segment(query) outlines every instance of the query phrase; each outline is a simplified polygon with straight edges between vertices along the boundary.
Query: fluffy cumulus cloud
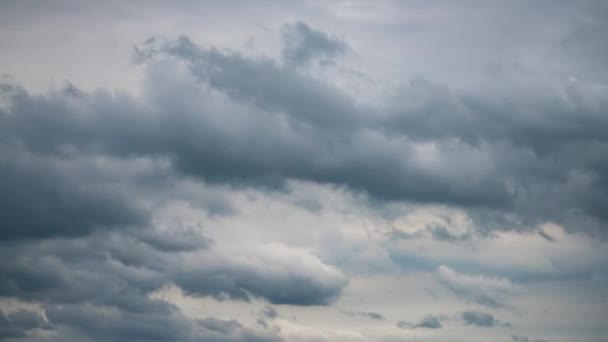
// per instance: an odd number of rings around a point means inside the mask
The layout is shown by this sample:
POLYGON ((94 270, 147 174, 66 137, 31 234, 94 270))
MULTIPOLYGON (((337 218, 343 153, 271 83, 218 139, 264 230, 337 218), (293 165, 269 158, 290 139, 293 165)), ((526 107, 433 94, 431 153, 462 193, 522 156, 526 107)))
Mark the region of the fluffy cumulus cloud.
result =
POLYGON ((443 341, 604 341, 608 336, 601 317, 608 316, 608 211, 608 136, 607 7, 605 1, 556 2, 396 2, 390 1, 226 2, 84 3, 62 0, 52 5, 25 1, 0 4, 0 208, 0 341, 287 341, 443 341))

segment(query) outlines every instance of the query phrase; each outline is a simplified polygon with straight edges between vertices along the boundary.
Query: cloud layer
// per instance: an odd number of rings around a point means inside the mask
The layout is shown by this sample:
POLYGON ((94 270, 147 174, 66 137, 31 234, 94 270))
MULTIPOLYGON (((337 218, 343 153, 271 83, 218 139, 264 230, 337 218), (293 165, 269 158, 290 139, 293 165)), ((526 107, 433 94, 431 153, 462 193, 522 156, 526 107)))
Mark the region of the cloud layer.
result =
POLYGON ((606 292, 608 277, 608 114, 606 4, 597 0, 569 4, 517 1, 507 3, 321 2, 150 3, 146 8, 130 3, 79 4, 65 0, 52 7, 26 2, 0 5, 0 74, 0 254, 0 327, 1 341, 393 341, 398 340, 453 341, 602 341, 608 334, 600 318, 608 314, 606 292))

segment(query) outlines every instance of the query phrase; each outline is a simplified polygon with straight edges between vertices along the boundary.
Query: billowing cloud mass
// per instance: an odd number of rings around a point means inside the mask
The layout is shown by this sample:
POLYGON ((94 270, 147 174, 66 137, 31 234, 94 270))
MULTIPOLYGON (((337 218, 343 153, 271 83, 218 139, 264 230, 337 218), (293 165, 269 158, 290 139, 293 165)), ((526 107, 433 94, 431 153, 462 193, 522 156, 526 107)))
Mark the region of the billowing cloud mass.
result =
POLYGON ((0 3, 0 254, 0 342, 200 341, 568 341, 605 341, 608 337, 603 318, 608 316, 608 95, 608 7, 606 1, 551 2, 308 1, 218 2, 84 2, 61 0, 52 5, 25 1, 0 3))

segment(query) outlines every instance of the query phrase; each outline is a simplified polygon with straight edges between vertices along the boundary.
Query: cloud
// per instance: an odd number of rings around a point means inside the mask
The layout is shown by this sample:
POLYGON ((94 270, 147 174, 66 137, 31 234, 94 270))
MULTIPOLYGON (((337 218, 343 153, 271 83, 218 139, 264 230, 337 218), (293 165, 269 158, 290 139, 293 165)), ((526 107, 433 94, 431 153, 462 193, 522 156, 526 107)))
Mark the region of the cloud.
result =
POLYGON ((429 233, 430 232, 433 239, 441 241, 448 241, 453 242, 469 240, 471 238, 471 234, 469 232, 459 235, 454 234, 449 231, 445 226, 441 226, 434 227, 428 228, 429 233))
POLYGON ((277 310, 270 306, 264 306, 263 308, 258 311, 257 310, 257 315, 270 319, 274 319, 278 317, 278 313, 277 310))
MULTIPOLYGON (((436 142, 455 139, 468 146, 477 146, 491 154, 501 154, 504 162, 492 161, 493 166, 503 165, 496 170, 498 178, 512 180, 518 190, 509 206, 528 223, 549 218, 567 223, 575 207, 587 215, 603 220, 603 215, 597 209, 598 201, 607 194, 590 184, 604 183, 599 158, 604 152, 602 148, 598 148, 594 142, 605 145, 607 117, 599 114, 607 104, 608 93, 601 91, 593 91, 594 85, 577 81, 563 81, 543 87, 539 84, 526 83, 522 80, 502 80, 500 88, 489 86, 482 89, 476 88, 473 93, 454 89, 447 85, 421 79, 413 81, 403 92, 394 105, 396 114, 387 116, 386 128, 396 134, 403 134, 420 141, 436 142), (560 200, 549 203, 539 201, 540 194, 550 192, 550 186, 560 186, 567 195, 560 200), (590 150, 584 156, 572 154, 572 150, 586 145, 590 150), (551 89, 540 95, 538 88, 551 89), (572 210, 560 212, 559 208, 572 210)), ((599 229, 589 225, 588 230, 599 229)))
POLYGON ((398 327, 404 329, 414 329, 419 328, 434 329, 438 329, 442 328, 441 320, 440 317, 432 315, 427 315, 421 319, 418 323, 411 323, 403 321, 396 322, 398 327))
POLYGON ((517 342, 549 342, 549 341, 542 339, 530 339, 529 337, 525 336, 516 335, 512 335, 512 341, 517 342))
POLYGON ((315 30, 303 22, 299 21, 292 24, 285 24, 282 28, 282 35, 284 46, 282 52, 284 60, 294 65, 304 65, 308 64, 312 61, 321 58, 332 58, 349 50, 349 46, 340 38, 336 36, 331 36, 321 31, 315 30))
POLYGON ((466 274, 462 274, 442 265, 435 272, 436 279, 450 291, 456 295, 468 301, 481 305, 494 308, 506 307, 507 305, 504 301, 504 297, 516 292, 517 286, 511 283, 509 279, 498 277, 486 277, 482 275, 475 276, 466 274))
POLYGON ((256 324, 257 324, 265 329, 269 329, 269 325, 268 321, 270 321, 275 320, 278 316, 278 312, 273 307, 269 306, 264 306, 263 308, 253 313, 258 316, 259 316, 256 320, 256 324))
POLYGON ((147 244, 157 250, 165 252, 171 252, 190 251, 209 248, 212 243, 212 240, 198 233, 192 228, 187 228, 181 231, 175 228, 170 230, 172 231, 148 229, 140 233, 139 236, 142 242, 147 244))
POLYGON ((248 300, 252 297, 261 297, 275 304, 310 305, 327 305, 331 303, 340 295, 342 290, 347 285, 347 278, 336 268, 326 265, 322 261, 308 253, 279 244, 271 244, 247 250, 241 249, 239 255, 219 253, 215 255, 211 253, 194 254, 187 256, 178 264, 173 265, 172 274, 172 280, 187 293, 193 295, 210 295, 220 298, 227 295, 231 298, 248 300))
POLYGON ((53 337, 59 340, 64 336, 77 335, 79 340, 87 338, 93 341, 118 340, 191 341, 283 341, 280 337, 268 332, 264 332, 245 327, 240 323, 234 320, 225 320, 209 317, 193 321, 184 317, 168 305, 160 311, 151 311, 135 313, 121 311, 111 307, 100 307, 83 304, 46 307, 48 318, 58 326, 58 333, 53 337))
POLYGON ((462 318, 467 325, 472 325, 480 327, 489 327, 500 326, 509 327, 512 325, 507 322, 502 323, 491 314, 483 312, 477 311, 466 311, 461 314, 462 318))
MULTIPOLYGON (((562 81, 546 88, 544 83, 502 80, 501 86, 488 86, 478 91, 463 90, 423 79, 416 79, 386 106, 374 108, 363 104, 340 87, 296 69, 282 66, 270 57, 251 57, 235 52, 200 46, 183 36, 174 40, 151 40, 138 47, 146 70, 142 96, 135 98, 122 93, 75 91, 73 86, 44 96, 33 96, 23 89, 5 82, 3 93, 9 104, 1 111, 2 132, 7 142, 23 144, 28 150, 46 154, 68 149, 126 157, 136 155, 170 160, 175 170, 213 183, 281 189, 288 180, 301 180, 343 186, 381 200, 441 204, 468 209, 479 227, 486 229, 527 229, 542 222, 555 221, 570 229, 601 235, 605 218, 601 205, 606 199, 603 160, 607 122, 604 114, 608 97, 604 88, 580 81, 562 81), (582 148, 586 153, 571 153, 582 148), (549 196, 555 201, 542 201, 549 196)), ((439 228, 433 231, 438 239, 456 239, 439 228)))
POLYGON ((64 236, 72 237, 85 235, 97 230, 105 230, 130 226, 140 226, 147 222, 147 212, 142 208, 137 206, 127 192, 127 188, 120 178, 112 179, 113 175, 103 169, 103 165, 96 165, 79 158, 55 158, 31 154, 21 148, 8 146, 0 146, 0 186, 3 190, 0 194, 0 215, 2 219, 0 233, 1 240, 24 239, 64 236))
POLYGON ((25 336, 25 330, 11 323, 4 313, 5 312, 0 312, 0 338, 4 339, 9 338, 19 338, 25 336))
POLYGON ((7 109, 10 114, 2 117, 6 136, 12 140, 22 141, 30 150, 55 151, 65 146, 86 151, 96 151, 121 156, 142 155, 172 159, 177 169, 187 174, 199 176, 209 182, 249 185, 281 186, 286 180, 295 179, 342 185, 384 199, 430 202, 440 201, 453 204, 494 206, 509 199, 510 195, 489 177, 483 177, 467 185, 450 184, 456 177, 427 172, 415 157, 416 149, 405 139, 389 139, 380 132, 365 130, 363 112, 352 99, 335 87, 292 70, 280 68, 271 61, 250 59, 236 54, 226 54, 197 47, 185 37, 169 44, 162 52, 186 61, 192 74, 179 78, 180 72, 170 65, 151 63, 147 93, 150 98, 141 103, 123 94, 115 96, 102 92, 78 98, 61 93, 50 94, 48 98, 32 97, 22 90, 12 97, 12 105, 7 109), (33 121, 48 127, 44 135, 37 135, 33 121), (207 86, 215 88, 226 94, 230 99, 211 93, 207 86), (208 86, 194 85, 188 77, 194 77, 208 86), (48 105, 43 114, 31 109, 48 105), (269 134, 261 136, 254 133, 263 128, 269 134), (241 121, 241 128, 230 125, 233 120, 241 121), (254 82, 244 75, 257 75, 254 82), (183 89, 180 93, 169 95, 176 89, 183 89), (219 115, 229 111, 231 118, 219 115), (281 113, 287 114, 286 121, 281 113))
POLYGON ((0 309, 0 339, 21 338, 25 337, 34 329, 52 330, 52 326, 44 320, 44 318, 35 312, 21 309, 7 314, 0 309))
POLYGON ((253 297, 263 298, 273 303, 300 305, 327 305, 337 298, 348 279, 334 268, 324 264, 318 259, 302 251, 293 250, 285 246, 265 246, 247 251, 239 257, 228 255, 215 247, 207 250, 203 244, 199 250, 187 250, 180 253, 166 253, 164 249, 157 250, 152 246, 141 244, 136 235, 114 233, 109 235, 103 234, 79 240, 58 240, 2 247, 3 252, 13 254, 15 258, 0 263, 0 295, 30 300, 41 298, 57 303, 86 301, 103 305, 113 305, 131 311, 142 311, 158 304, 146 298, 146 293, 150 293, 170 283, 175 283, 187 293, 199 296, 227 297, 246 301, 253 297), (271 254, 264 251, 270 247, 274 250, 271 254), (292 265, 299 265, 295 270, 292 265))
MULTIPOLYGON (((152 298, 151 294, 172 283, 182 286, 186 292, 203 296, 227 295, 235 299, 248 299, 252 296, 264 298, 272 302, 297 305, 325 305, 338 296, 346 281, 340 273, 307 254, 284 247, 274 247, 275 253, 258 255, 263 248, 250 250, 241 260, 224 259, 217 245, 209 246, 204 238, 199 248, 173 248, 177 244, 167 241, 170 248, 146 243, 147 235, 140 239, 138 230, 100 232, 87 237, 30 241, 1 245, 0 250, 14 257, 0 262, 0 296, 40 303, 49 321, 48 325, 34 315, 20 312, 10 314, 0 329, 5 336, 24 337, 27 331, 35 328, 52 327, 52 334, 59 339, 74 335, 77 340, 88 338, 94 341, 123 339, 140 340, 194 341, 202 339, 206 341, 281 341, 274 333, 261 333, 245 327, 235 321, 226 321, 210 318, 197 322, 183 316, 176 307, 162 300, 152 298)), ((264 311, 265 317, 277 317, 274 309, 267 307, 264 311)), ((183 241, 182 237, 176 236, 176 241, 183 241)))
MULTIPOLYGON (((237 54, 222 54, 215 50, 196 46, 188 39, 183 37, 160 47, 159 52, 180 58, 188 64, 190 70, 198 80, 224 92, 237 101, 248 102, 263 110, 278 110, 284 113, 293 130, 289 131, 293 138, 288 141, 275 143, 293 149, 289 151, 274 150, 272 154, 284 156, 281 162, 268 160, 264 165, 247 165, 248 169, 279 177, 345 185, 355 190, 363 190, 375 197, 396 200, 411 200, 424 202, 441 201, 469 206, 480 204, 486 206, 503 205, 511 196, 502 184, 496 183, 489 177, 476 180, 472 183, 459 185, 445 183, 459 180, 455 177, 429 172, 416 158, 416 146, 411 145, 407 138, 392 139, 384 134, 384 130, 375 126, 370 115, 350 97, 333 86, 290 69, 281 68, 271 61, 250 59, 237 54), (255 85, 243 75, 265 75, 257 78, 255 85), (315 128, 314 132, 308 130, 308 124, 315 128), (299 166, 297 170, 287 165, 299 166), (318 141, 322 146, 312 142, 318 141)), ((253 153, 257 155, 266 155, 266 151, 260 150, 253 153)), ((284 131, 286 127, 278 127, 279 132, 284 131)), ((260 146, 271 146, 271 141, 260 146)), ((247 177, 257 177, 253 172, 247 177)))
POLYGON ((240 323, 234 320, 222 320, 214 318, 206 318, 198 321, 199 326, 206 330, 205 333, 210 336, 204 337, 212 341, 247 341, 260 342, 283 341, 283 339, 275 335, 264 332, 258 332, 254 330, 243 327, 240 323))
MULTIPOLYGON (((579 317, 602 317, 603 308, 586 305, 603 294, 608 192, 608 89, 605 83, 605 7, 597 2, 551 6, 523 3, 464 5, 361 4, 356 2, 258 5, 247 4, 123 6, 116 17, 113 2, 97 7, 63 1, 51 10, 26 4, 1 6, 0 35, 8 48, 0 54, 0 66, 17 75, 25 86, 2 79, 0 91, 0 254, 0 294, 2 301, 0 339, 39 341, 276 341, 288 336, 290 340, 399 340, 413 332, 392 328, 383 339, 377 329, 336 330, 336 304, 372 308, 391 313, 404 309, 402 299, 412 300, 410 308, 444 306, 444 294, 489 308, 513 308, 529 314, 531 325, 559 326, 557 315, 533 322, 544 308, 529 309, 534 302, 563 313, 563 302, 579 317), (459 214, 404 227, 392 218, 418 207, 446 208, 459 214), (413 287, 422 293, 393 292, 385 286, 405 270, 417 269, 413 287), (148 32, 178 38, 153 38, 135 46, 136 65, 125 65, 132 42, 144 39, 148 32), (311 185, 328 191, 324 202, 317 193, 303 197, 294 183, 311 185), (169 302, 156 296, 166 288, 179 288, 181 301, 169 302), (75 83, 43 90, 50 78, 77 78, 75 83), (279 201, 308 207, 313 220, 279 201), (518 283, 537 279, 517 301, 518 283), (281 319, 272 305, 249 317, 253 307, 281 304, 281 319), (301 321, 296 325, 287 320, 295 314, 301 321), (128 90, 108 90, 108 83, 128 90), (360 283, 348 287, 351 275, 360 283), (345 38, 331 32, 348 32, 345 38)), ((508 327, 491 313, 458 309, 460 322, 473 327, 508 327)), ((441 339, 443 316, 427 315, 418 322, 398 322, 398 328, 435 330, 415 333, 441 339)), ((374 326, 386 319, 381 312, 342 311, 374 326)), ((489 341, 505 331, 477 329, 489 341)), ((589 335, 600 333, 579 322, 589 335)))
POLYGON ((550 235, 543 230, 541 229, 538 230, 538 235, 542 237, 543 238, 548 241, 553 242, 555 241, 555 238, 550 235))
POLYGON ((357 311, 341 310, 341 312, 349 316, 356 316, 365 317, 374 320, 378 320, 382 321, 386 320, 386 317, 382 314, 377 312, 363 311, 357 311))

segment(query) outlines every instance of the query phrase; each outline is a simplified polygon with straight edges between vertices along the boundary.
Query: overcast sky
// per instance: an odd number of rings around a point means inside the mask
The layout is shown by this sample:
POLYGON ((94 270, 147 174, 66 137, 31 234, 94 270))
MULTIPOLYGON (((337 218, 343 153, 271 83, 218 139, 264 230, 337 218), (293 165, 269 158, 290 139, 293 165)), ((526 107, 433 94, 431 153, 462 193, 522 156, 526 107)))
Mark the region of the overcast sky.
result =
POLYGON ((288 342, 399 341, 608 342, 608 3, 604 1, 121 1, 0 1, 0 316, 0 341, 105 342, 195 342, 283 341, 288 342))

